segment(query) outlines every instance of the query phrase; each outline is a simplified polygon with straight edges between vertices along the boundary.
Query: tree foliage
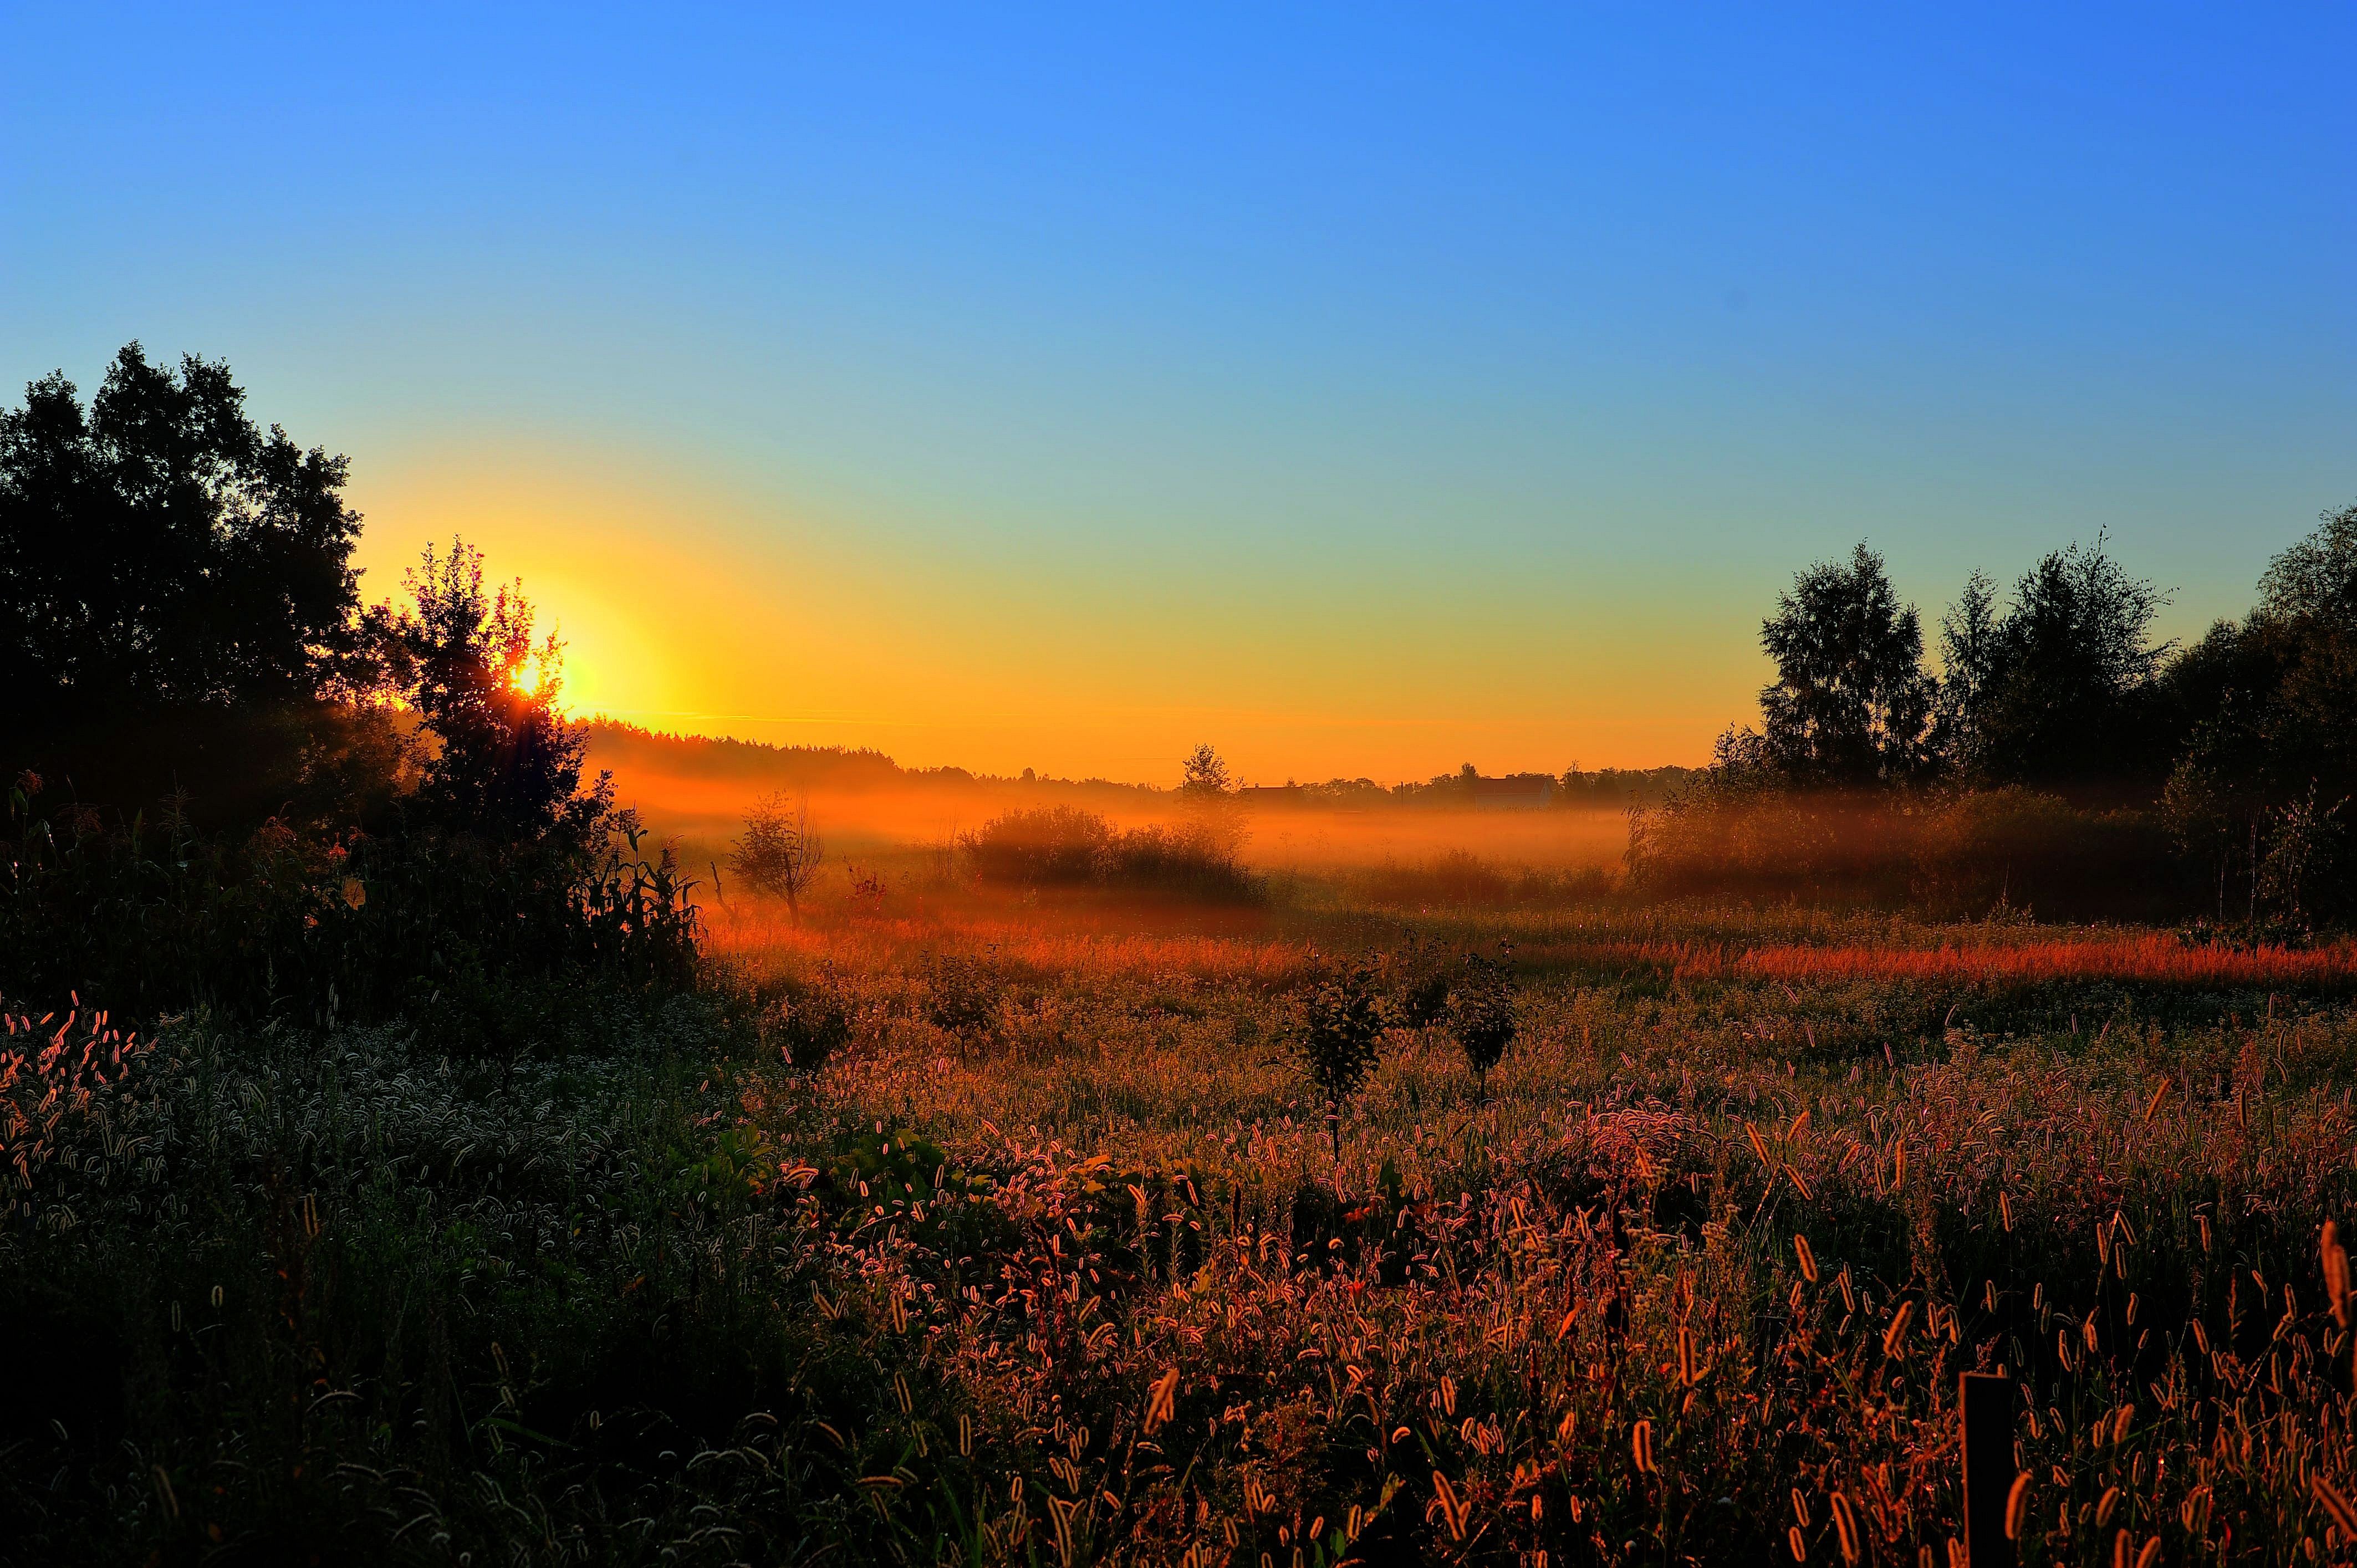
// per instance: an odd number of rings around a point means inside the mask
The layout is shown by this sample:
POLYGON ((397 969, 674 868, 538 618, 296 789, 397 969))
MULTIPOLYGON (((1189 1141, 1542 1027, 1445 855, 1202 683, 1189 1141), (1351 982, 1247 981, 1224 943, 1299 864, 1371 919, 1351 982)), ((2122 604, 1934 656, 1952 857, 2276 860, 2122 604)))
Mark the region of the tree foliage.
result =
POLYGON ((2337 799, 2357 790, 2357 504, 2324 513, 2316 531, 2276 558, 2261 581, 2261 598, 2244 638, 2266 689, 2253 691, 2272 780, 2278 794, 2294 795, 2302 781, 2316 782, 2337 799))
POLYGON ((1846 562, 1820 563, 1802 572, 1761 628, 1761 645, 1778 668, 1778 679, 1760 693, 1766 748, 1780 768, 1795 781, 1850 787, 1907 779, 1921 771, 1927 760, 1935 686, 1921 666, 1921 636, 1917 612, 1897 599, 1879 556, 1860 542, 1846 562))
POLYGON ((1516 1036, 1515 979, 1510 948, 1495 959, 1469 951, 1447 998, 1446 1015, 1449 1031, 1458 1041, 1478 1079, 1486 1087, 1486 1074, 1495 1066, 1516 1036))
POLYGON ((1327 1102, 1329 1129, 1336 1159, 1340 1159, 1340 1126, 1342 1109, 1357 1093, 1379 1060, 1389 1017, 1376 965, 1361 961, 1330 969, 1297 996, 1292 1030, 1295 1049, 1327 1102))
POLYGON ((586 736, 561 711, 562 643, 554 632, 535 638, 534 611, 519 581, 487 590, 481 553, 456 539, 446 555, 428 546, 404 581, 413 603, 400 612, 381 611, 371 619, 390 691, 413 710, 433 743, 423 761, 416 811, 432 824, 511 841, 585 843, 599 833, 611 810, 612 784, 604 774, 587 792, 580 788, 586 736))
POLYGON ((1232 791, 1233 785, 1228 763, 1211 745, 1205 743, 1198 746, 1182 762, 1181 793, 1192 800, 1224 796, 1232 791))
POLYGON ((280 427, 257 428, 226 365, 187 357, 176 371, 151 363, 136 342, 123 348, 87 406, 61 371, 29 384, 24 407, 0 411, 0 684, 19 705, 19 725, 110 720, 154 709, 317 699, 351 673, 358 580, 349 562, 362 520, 343 500, 347 459, 297 445, 280 427))
POLYGON ((823 841, 812 829, 806 802, 790 803, 783 794, 774 793, 759 800, 745 816, 743 830, 729 858, 730 867, 741 879, 759 891, 786 899, 792 918, 799 921, 799 897, 809 888, 825 857, 823 841))
POLYGON ((1971 698, 1953 743, 1974 774, 1995 780, 2050 786, 2131 776, 2149 765, 2142 754, 2152 682, 2169 650, 2150 640, 2151 625, 2166 596, 2147 581, 2132 577, 2110 556, 2101 535, 2092 545, 2076 543, 2043 557, 2018 581, 2004 614, 1988 628, 1986 643, 1975 646, 1956 675, 1971 682, 1971 698))

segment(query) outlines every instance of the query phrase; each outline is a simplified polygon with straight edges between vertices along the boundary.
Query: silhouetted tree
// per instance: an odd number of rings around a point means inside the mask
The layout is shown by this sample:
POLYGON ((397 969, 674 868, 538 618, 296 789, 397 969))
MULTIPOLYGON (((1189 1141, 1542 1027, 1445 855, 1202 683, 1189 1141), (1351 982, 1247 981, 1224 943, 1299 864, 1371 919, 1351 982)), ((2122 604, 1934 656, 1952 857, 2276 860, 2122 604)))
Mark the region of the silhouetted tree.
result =
POLYGON ((2318 530, 2274 559, 2259 585, 2260 600, 2245 622, 2218 621, 2202 638, 2170 660, 2155 682, 2160 724, 2173 740, 2176 760, 2161 801, 2167 820, 2187 853, 2216 857, 2219 906, 2223 911, 2230 869, 2245 876, 2253 913, 2266 897, 2296 916, 2339 913, 2347 897, 2330 873, 2338 855, 2341 807, 2357 789, 2357 506, 2322 513, 2318 530))
POLYGON ((1205 742, 1198 746, 1182 763, 1181 792, 1191 798, 1217 797, 1229 793, 1233 787, 1228 765, 1213 746, 1205 742))
POLYGON ((2166 597, 2147 582, 2131 577, 2109 556, 2100 535, 2094 543, 2050 553, 2018 582, 2010 603, 1974 656, 1972 701, 1949 745, 1979 777, 1996 781, 2050 785, 2150 776, 2166 760, 2150 756, 2152 679, 2169 650, 2148 641, 2151 622, 2166 597))
POLYGON ((1901 780, 1922 769, 1932 715, 1933 683, 1921 667, 1921 634, 1916 610, 1898 601, 1879 555, 1859 543, 1846 563, 1821 563, 1801 573, 1761 628, 1761 646, 1778 666, 1778 680, 1761 692, 1765 748, 1782 773, 1797 781, 1840 786, 1901 780))
POLYGON ((356 576, 348 563, 361 521, 341 499, 348 462, 316 447, 305 451, 275 425, 265 435, 243 412, 243 396, 225 365, 186 357, 178 371, 151 364, 136 342, 122 349, 87 408, 60 371, 28 385, 24 407, 0 411, 0 679, 23 725, 171 707, 315 698, 334 682, 355 649, 356 576))
POLYGON ((185 358, 177 369, 150 363, 136 342, 122 349, 87 405, 61 371, 29 384, 23 407, 0 409, 0 747, 9 766, 36 765, 70 780, 80 799, 128 806, 180 785, 194 789, 214 819, 354 804, 388 794, 399 751, 390 729, 339 700, 369 680, 355 631, 356 576, 349 563, 361 519, 342 501, 347 461, 254 425, 226 365, 185 358))
POLYGON ((1999 672, 1998 609, 1994 585, 1983 572, 1972 572, 1955 605, 1943 617, 1934 747, 1960 771, 1969 774, 1976 770, 1976 760, 1969 752, 1981 733, 1977 725, 1999 672))
POLYGON ((584 844, 602 830, 611 810, 611 775, 602 775, 589 791, 580 789, 586 736, 559 709, 562 644, 553 632, 535 641, 533 610, 518 581, 486 591, 481 554, 456 540, 447 556, 428 547, 404 580, 413 605, 398 614, 382 610, 371 618, 394 693, 413 709, 434 744, 423 760, 416 808, 436 825, 508 842, 546 843, 557 847, 584 844))
POLYGON ((2316 784, 2335 800, 2357 790, 2357 504, 2322 514, 2319 529, 2275 559, 2260 583, 2261 598, 2245 630, 2254 663, 2271 668, 2275 677, 2262 724, 2268 772, 2281 796, 2295 797, 2305 784, 2316 784))
POLYGON ((1186 833, 1214 858, 1232 862, 1248 836, 1239 795, 1227 762, 1209 743, 1199 745, 1182 763, 1181 801, 1188 812, 1186 833))
POLYGON ((824 859, 823 841, 812 830, 806 803, 790 805, 782 794, 771 794, 758 800, 744 818, 744 832, 736 842, 730 859, 731 869, 755 888, 787 900, 792 920, 799 924, 799 896, 810 886, 824 859))
POLYGON ((1297 997, 1292 1044, 1327 1101, 1327 1122, 1335 1158, 1340 1160, 1340 1128, 1343 1108, 1357 1092, 1378 1062, 1389 1017, 1380 990, 1376 966, 1361 962, 1330 971, 1297 997))

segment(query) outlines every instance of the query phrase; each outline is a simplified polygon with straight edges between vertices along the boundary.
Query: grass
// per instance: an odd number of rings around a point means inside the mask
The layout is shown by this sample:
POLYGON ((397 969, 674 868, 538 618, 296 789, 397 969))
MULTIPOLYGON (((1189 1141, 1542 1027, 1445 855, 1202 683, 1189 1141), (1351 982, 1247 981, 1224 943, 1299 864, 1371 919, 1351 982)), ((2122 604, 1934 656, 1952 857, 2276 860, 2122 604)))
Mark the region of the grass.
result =
POLYGON ((2026 1563, 2190 1563, 2349 1560, 2351 1336, 2319 1238, 2357 1182, 2357 1023, 2347 946, 2238 950, 2130 927, 1944 924, 1802 908, 1506 901, 1304 877, 1246 907, 990 888, 870 856, 888 891, 781 908, 708 904, 706 993, 625 1013, 562 1058, 449 1056, 419 1026, 304 1031, 187 1018, 126 1046, 91 1016, 14 1020, 0 1069, 9 1207, 0 1235, 0 1313, 21 1363, 1 1426, 0 1555, 13 1561, 803 1562, 1232 1563, 1947 1563, 1960 1527, 1955 1373, 2000 1368, 2023 1382, 2018 1543, 2026 1563), (1444 1027, 1396 1027, 1339 1129, 1289 1045, 1295 993, 1327 961, 1380 953, 1388 987, 1505 940, 1519 974, 1514 1044, 1482 1079, 1444 1027))

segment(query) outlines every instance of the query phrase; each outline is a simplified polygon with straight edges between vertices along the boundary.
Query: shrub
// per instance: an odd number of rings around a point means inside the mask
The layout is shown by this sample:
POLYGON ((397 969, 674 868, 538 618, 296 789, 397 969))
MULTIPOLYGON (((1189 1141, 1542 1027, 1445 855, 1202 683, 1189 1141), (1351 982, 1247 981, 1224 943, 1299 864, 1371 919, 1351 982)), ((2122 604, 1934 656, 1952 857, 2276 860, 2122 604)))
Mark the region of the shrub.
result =
POLYGON ((1025 886, 1097 885, 1239 900, 1258 897, 1260 882, 1238 861, 1232 837, 1218 822, 1199 816, 1177 826, 1150 825, 1125 832, 1115 828, 1101 815, 1074 807, 1061 806, 1009 811, 959 840, 976 875, 985 881, 1025 886))
POLYGON ((1259 880, 1242 865, 1218 824, 1199 820, 1176 828, 1147 826, 1116 835, 1106 851, 1104 876, 1107 881, 1130 887, 1182 892, 1203 897, 1236 901, 1251 900, 1260 895, 1259 880))
POLYGON ((1943 795, 1897 795, 1754 789, 1721 777, 1687 789, 1659 808, 1633 814, 1628 861, 1632 886, 1654 897, 1705 895, 1930 907, 1949 913, 1977 913, 2001 902, 2077 917, 2143 917, 2199 909, 2201 900, 2189 867, 2179 862, 2158 816, 2148 812, 2092 810, 2018 786, 1943 795))
POLYGON ((2052 795, 2011 787, 1967 793, 1933 804, 1911 819, 1915 897, 1935 909, 1975 913, 2002 904, 2062 915, 2155 912, 2157 908, 2200 907, 2174 859, 2163 825, 2149 814, 2083 810, 2052 795))
POLYGON ((605 836, 586 846, 499 843, 424 830, 382 838, 307 836, 274 821, 242 842, 198 833, 177 811, 109 826, 91 811, 37 818, 20 790, 0 853, 0 989, 43 1005, 64 1005, 73 994, 108 996, 124 1018, 145 1020, 201 1004, 231 1016, 359 1021, 429 1011, 475 1044, 554 1036, 561 1020, 595 1010, 589 993, 671 992, 694 983, 700 930, 686 881, 668 849, 651 853, 643 832, 627 812, 609 817, 605 836))
POLYGON ((1101 815, 1068 806, 1013 811, 961 837, 960 843, 978 876, 986 881, 1030 885, 1086 883, 1099 877, 1115 832, 1101 815))

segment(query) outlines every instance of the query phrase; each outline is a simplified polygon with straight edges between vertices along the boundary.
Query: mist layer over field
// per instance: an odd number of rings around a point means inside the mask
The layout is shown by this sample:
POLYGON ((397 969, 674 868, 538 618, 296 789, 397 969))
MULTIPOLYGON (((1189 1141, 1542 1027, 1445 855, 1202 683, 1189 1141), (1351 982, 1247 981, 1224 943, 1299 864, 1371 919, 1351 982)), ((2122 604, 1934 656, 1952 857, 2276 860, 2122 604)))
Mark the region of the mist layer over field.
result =
MULTIPOLYGON (((948 771, 913 775, 797 778, 785 768, 754 770, 688 769, 651 761, 639 747, 591 748, 590 766, 613 769, 620 803, 635 808, 657 836, 676 840, 681 859, 693 867, 724 860, 748 809, 765 795, 780 792, 808 807, 810 820, 835 856, 876 860, 947 850, 958 838, 1008 812, 1067 805, 1096 814, 1119 830, 1171 825, 1184 815, 1175 792, 1095 781, 1026 781, 973 777, 948 771)), ((1312 803, 1239 807, 1241 858, 1258 872, 1349 873, 1465 864, 1468 858, 1494 868, 1600 872, 1619 865, 1628 843, 1628 813, 1611 807, 1489 810, 1390 804, 1329 808, 1312 803)))

